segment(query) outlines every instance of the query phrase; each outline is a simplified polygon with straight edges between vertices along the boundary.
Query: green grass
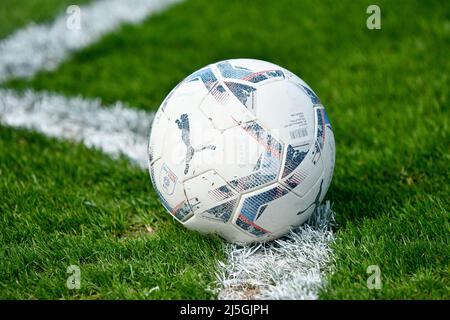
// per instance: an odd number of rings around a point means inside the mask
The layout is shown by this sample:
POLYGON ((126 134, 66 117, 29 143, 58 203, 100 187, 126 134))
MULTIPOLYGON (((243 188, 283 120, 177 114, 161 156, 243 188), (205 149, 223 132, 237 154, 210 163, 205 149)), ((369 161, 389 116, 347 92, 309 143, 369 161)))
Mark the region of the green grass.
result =
POLYGON ((448 234, 450 227, 448 219, 448 203, 446 208, 444 202, 437 197, 430 195, 423 195, 411 200, 407 200, 373 219, 365 219, 360 222, 348 222, 345 228, 339 231, 337 240, 334 246, 336 258, 337 272, 331 278, 327 288, 322 293, 321 297, 327 299, 343 298, 348 299, 369 299, 373 298, 392 299, 449 299, 450 284, 448 279, 449 265, 448 249, 450 244, 448 234), (367 279, 373 272, 367 273, 367 268, 372 265, 376 265, 380 268, 381 280, 381 290, 367 289, 367 279))
POLYGON ((53 18, 58 13, 63 13, 67 6, 72 5, 83 5, 91 0, 79 0, 75 1, 71 0, 44 0, 46 1, 38 0, 0 0, 0 39, 6 37, 15 30, 32 22, 37 23, 45 22, 53 18))
MULTIPOLYGON (((191 72, 204 65, 224 58, 249 57, 268 60, 286 67, 300 76, 312 86, 324 102, 333 125, 337 151, 335 174, 327 196, 333 203, 339 225, 334 246, 336 267, 320 297, 328 299, 360 298, 450 299, 449 270, 449 176, 450 146, 448 101, 449 85, 450 2, 446 1, 378 1, 382 14, 382 30, 372 31, 366 28, 366 8, 373 1, 260 1, 241 1, 211 2, 196 0, 177 5, 137 26, 126 26, 104 38, 98 43, 76 54, 56 71, 40 73, 30 80, 16 79, 5 85, 17 89, 31 88, 101 98, 107 104, 121 99, 137 108, 154 110, 173 86, 191 72), (368 265, 377 265, 381 268, 382 290, 369 290, 366 286, 368 265)), ((144 198, 154 211, 162 212, 142 175, 142 186, 133 194, 124 191, 124 199, 144 198)), ((201 238, 194 238, 207 247, 203 254, 209 257, 221 254, 217 243, 201 242, 201 238), (207 252, 208 244, 218 251, 207 252)), ((104 245, 113 250, 118 242, 111 228, 106 228, 103 235, 109 235, 104 245)), ((25 276, 19 270, 21 284, 31 277, 35 287, 41 278, 32 270, 25 276)), ((99 170, 72 158, 67 164, 91 171, 99 170)), ((43 196, 51 203, 60 197, 59 187, 43 196)), ((6 242, 15 248, 11 253, 26 259, 17 247, 18 240, 14 238, 6 242)), ((116 173, 112 184, 125 179, 130 174, 128 169, 116 173)), ((46 255, 37 246, 29 246, 41 260, 46 255)), ((22 168, 13 167, 7 174, 21 176, 22 168)), ((123 290, 130 290, 140 283, 138 278, 131 287, 121 282, 123 290)), ((57 233, 62 226, 54 222, 47 225, 57 233)), ((171 222, 160 225, 184 233, 171 222)), ((92 194, 88 187, 79 187, 77 192, 92 194)), ((38 186, 28 182, 22 185, 33 190, 38 186)), ((68 185, 84 182, 70 177, 68 185)), ((46 170, 44 165, 35 168, 36 174, 46 170)), ((16 199, 17 203, 5 197, 17 206, 26 199, 16 199)), ((86 250, 96 252, 87 241, 86 250)), ((25 296, 22 289, 18 289, 16 296, 25 296)), ((101 263, 93 261, 92 268, 98 267, 101 263)), ((111 264, 120 262, 111 256, 111 264)), ((67 179, 54 174, 53 179, 67 179)), ((82 232, 93 232, 89 226, 82 232)), ((59 292, 48 297, 61 297, 59 292)), ((72 241, 80 241, 78 233, 72 241)), ((127 297, 141 297, 130 293, 127 297)), ((95 203, 102 202, 94 196, 95 203)))
POLYGON ((100 298, 105 299, 131 298, 172 299, 207 299, 212 297, 211 293, 205 290, 215 280, 211 270, 215 269, 217 260, 221 258, 221 241, 189 232, 179 224, 168 222, 172 219, 162 208, 151 188, 148 173, 132 165, 125 159, 114 160, 107 156, 79 145, 47 138, 34 133, 0 127, 0 299, 100 298), (66 286, 68 265, 77 265, 81 268, 82 285, 80 290, 69 290, 66 286), (161 289, 150 293, 150 289, 157 286, 161 289))

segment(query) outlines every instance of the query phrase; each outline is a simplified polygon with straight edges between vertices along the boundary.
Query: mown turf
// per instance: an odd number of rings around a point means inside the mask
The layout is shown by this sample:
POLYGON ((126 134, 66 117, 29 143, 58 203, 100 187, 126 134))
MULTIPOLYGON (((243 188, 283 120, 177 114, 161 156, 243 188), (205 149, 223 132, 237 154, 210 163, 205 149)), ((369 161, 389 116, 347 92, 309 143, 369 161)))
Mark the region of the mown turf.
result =
POLYGON ((91 0, 79 0, 75 1, 71 0, 44 0, 46 1, 38 0, 0 0, 0 39, 5 37, 17 29, 33 22, 38 23, 46 22, 52 18, 58 13, 63 13, 66 8, 70 5, 81 5, 89 2, 91 0))
POLYGON ((105 299, 131 298, 172 299, 207 299, 212 297, 212 293, 205 290, 214 280, 212 271, 221 257, 221 241, 186 231, 178 224, 170 222, 171 218, 161 207, 151 189, 148 174, 139 168, 134 167, 125 159, 114 160, 102 154, 79 145, 46 138, 34 133, 0 127, 0 299, 100 298, 105 299), (66 272, 68 265, 78 265, 81 270, 81 290, 69 290, 65 285, 69 276, 66 272), (160 289, 149 292, 154 286, 160 289))
POLYGON ((246 1, 209 2, 197 0, 180 4, 150 19, 140 26, 127 26, 78 54, 56 71, 42 73, 30 80, 13 80, 7 86, 19 89, 28 87, 101 98, 107 103, 123 100, 138 108, 154 110, 172 87, 189 73, 206 64, 226 58, 245 57, 264 59, 283 65, 299 75, 314 88, 327 108, 333 125, 337 150, 335 175, 327 197, 333 202, 339 224, 335 249, 336 270, 329 278, 329 285, 321 294, 321 298, 404 298, 409 299, 432 298, 449 299, 449 230, 448 171, 450 138, 448 101, 449 83, 450 3, 446 1, 378 1, 382 14, 382 30, 366 29, 366 8, 373 1, 266 1, 262 2, 246 1), (382 290, 369 290, 366 285, 368 265, 379 265, 382 278, 382 290))

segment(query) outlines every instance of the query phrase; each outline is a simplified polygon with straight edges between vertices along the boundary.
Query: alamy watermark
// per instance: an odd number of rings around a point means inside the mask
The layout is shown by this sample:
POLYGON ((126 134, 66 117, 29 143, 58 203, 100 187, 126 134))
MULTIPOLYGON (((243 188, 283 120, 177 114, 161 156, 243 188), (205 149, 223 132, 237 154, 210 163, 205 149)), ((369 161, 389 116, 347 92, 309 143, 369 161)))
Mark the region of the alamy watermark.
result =
POLYGON ((66 27, 70 30, 80 30, 81 28, 81 8, 77 5, 71 5, 67 7, 66 12, 68 16, 66 20, 66 27))
POLYGON ((69 265, 67 268, 66 273, 71 275, 67 278, 66 285, 69 290, 80 289, 81 287, 81 271, 79 266, 75 265, 69 265))
POLYGON ((381 28, 381 10, 379 6, 377 5, 369 5, 367 8, 366 13, 371 15, 367 18, 366 23, 366 25, 369 30, 380 30, 381 28))
POLYGON ((367 280, 367 288, 371 290, 375 289, 380 290, 381 288, 381 271, 379 266, 377 265, 371 265, 367 267, 367 271, 366 272, 370 275, 367 280))

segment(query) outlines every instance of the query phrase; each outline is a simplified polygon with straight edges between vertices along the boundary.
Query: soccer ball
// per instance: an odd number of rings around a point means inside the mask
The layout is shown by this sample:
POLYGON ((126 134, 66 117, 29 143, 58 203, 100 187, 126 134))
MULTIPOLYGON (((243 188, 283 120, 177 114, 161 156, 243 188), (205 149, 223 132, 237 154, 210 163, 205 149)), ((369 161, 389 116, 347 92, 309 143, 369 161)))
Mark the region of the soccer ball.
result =
POLYGON ((149 141, 148 156, 150 176, 155 190, 167 211, 187 228, 206 233, 214 233, 231 242, 240 243, 269 241, 286 234, 290 229, 303 223, 313 214, 326 194, 332 178, 335 158, 335 142, 329 119, 321 102, 314 92, 304 81, 284 68, 268 62, 251 59, 234 59, 211 64, 193 73, 176 86, 165 99, 155 116, 149 141))

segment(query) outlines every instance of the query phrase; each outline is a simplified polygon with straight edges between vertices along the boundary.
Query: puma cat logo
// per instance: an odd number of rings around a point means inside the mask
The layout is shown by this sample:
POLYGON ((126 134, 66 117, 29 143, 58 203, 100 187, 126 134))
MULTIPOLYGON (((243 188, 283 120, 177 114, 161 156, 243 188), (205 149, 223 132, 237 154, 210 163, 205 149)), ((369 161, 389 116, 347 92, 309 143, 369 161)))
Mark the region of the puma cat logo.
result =
POLYGON ((190 128, 189 119, 187 114, 181 114, 180 119, 174 120, 181 132, 181 136, 182 140, 186 146, 185 169, 183 174, 187 174, 189 170, 190 161, 191 161, 195 153, 207 149, 211 150, 215 150, 217 146, 211 145, 204 146, 196 149, 192 147, 190 139, 190 128))

